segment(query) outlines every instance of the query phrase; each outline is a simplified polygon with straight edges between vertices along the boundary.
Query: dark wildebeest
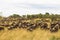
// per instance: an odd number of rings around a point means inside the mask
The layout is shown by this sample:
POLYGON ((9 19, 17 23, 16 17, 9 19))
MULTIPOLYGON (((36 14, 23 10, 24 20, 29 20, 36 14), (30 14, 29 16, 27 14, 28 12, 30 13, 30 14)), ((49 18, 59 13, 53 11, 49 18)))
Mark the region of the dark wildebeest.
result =
POLYGON ((48 29, 48 24, 46 23, 42 23, 40 27, 40 28, 44 29, 48 29))
POLYGON ((18 25, 19 28, 22 28, 22 24, 21 21, 18 25))
POLYGON ((59 26, 59 30, 60 28, 60 21, 58 21, 57 23, 59 26))
POLYGON ((3 26, 8 27, 10 25, 6 24, 1 24, 0 26, 3 26))
POLYGON ((13 26, 11 26, 7 28, 9 29, 7 30, 12 30, 13 28, 13 26))
POLYGON ((0 27, 0 30, 4 30, 4 27, 0 27))
POLYGON ((17 28, 17 26, 16 25, 12 26, 14 25, 10 26, 9 25, 8 30, 11 30, 17 28))
POLYGON ((50 31, 53 32, 57 32, 59 28, 59 25, 57 24, 51 24, 50 31))
POLYGON ((12 25, 8 27, 8 30, 10 30, 18 27, 19 23, 13 23, 12 25))
POLYGON ((35 24, 30 24, 30 25, 27 30, 32 31, 37 28, 37 25, 35 24))
POLYGON ((24 22, 19 25, 23 28, 27 28, 27 24, 29 23, 25 22, 24 22))
POLYGON ((30 26, 30 23, 28 22, 20 22, 18 26, 20 28, 26 28, 30 26))
POLYGON ((29 26, 31 26, 31 23, 29 22, 28 21, 26 25, 28 29, 29 26))
POLYGON ((41 20, 40 22, 36 22, 37 27, 38 26, 41 26, 43 22, 41 20))

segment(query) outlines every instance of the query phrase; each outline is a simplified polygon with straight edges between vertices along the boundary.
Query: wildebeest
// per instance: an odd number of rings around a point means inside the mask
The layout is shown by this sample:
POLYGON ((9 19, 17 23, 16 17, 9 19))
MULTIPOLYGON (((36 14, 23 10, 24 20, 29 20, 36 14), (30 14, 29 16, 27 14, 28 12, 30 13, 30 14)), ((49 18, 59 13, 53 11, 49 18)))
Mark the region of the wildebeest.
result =
POLYGON ((22 27, 20 28, 26 28, 26 22, 22 22, 20 26, 22 27))
POLYGON ((31 24, 28 28, 27 30, 32 31, 37 28, 37 25, 35 24, 31 24))
POLYGON ((59 30, 60 28, 60 21, 58 21, 57 23, 59 26, 59 30))
POLYGON ((17 28, 17 25, 11 25, 13 26, 9 26, 8 29, 9 30, 11 30, 17 28))
POLYGON ((44 23, 41 24, 40 28, 44 29, 48 29, 48 24, 44 22, 44 23))
POLYGON ((59 29, 59 25, 57 24, 51 24, 50 31, 53 32, 57 32, 59 29))
POLYGON ((0 30, 4 30, 4 27, 0 27, 0 30))
POLYGON ((21 21, 18 25, 19 28, 22 28, 22 24, 21 21))
POLYGON ((19 23, 18 25, 18 21, 16 24, 14 21, 12 25, 8 27, 8 30, 10 30, 18 27, 19 23))
POLYGON ((28 26, 28 22, 22 22, 18 24, 22 27, 20 28, 27 28, 28 26))
POLYGON ((44 21, 38 21, 40 22, 36 22, 37 27, 38 26, 41 26, 43 22, 44 21))
POLYGON ((7 27, 9 31, 10 30, 14 29, 14 28, 13 24, 12 26, 7 27))

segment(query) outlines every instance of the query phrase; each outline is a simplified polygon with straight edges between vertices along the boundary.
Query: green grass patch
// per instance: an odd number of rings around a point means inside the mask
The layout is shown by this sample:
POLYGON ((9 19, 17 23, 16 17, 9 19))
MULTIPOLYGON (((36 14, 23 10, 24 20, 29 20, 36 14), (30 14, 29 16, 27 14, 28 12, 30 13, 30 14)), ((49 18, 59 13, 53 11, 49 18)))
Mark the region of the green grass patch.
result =
POLYGON ((53 36, 48 40, 60 40, 60 37, 58 38, 54 36, 53 36))

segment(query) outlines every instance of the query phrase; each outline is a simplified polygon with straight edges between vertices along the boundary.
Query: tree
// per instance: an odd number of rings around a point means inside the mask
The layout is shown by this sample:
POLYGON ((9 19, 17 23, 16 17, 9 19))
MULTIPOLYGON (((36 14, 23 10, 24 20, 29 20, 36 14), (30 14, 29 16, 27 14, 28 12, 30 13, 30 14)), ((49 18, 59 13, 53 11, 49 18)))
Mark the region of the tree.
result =
POLYGON ((27 16, 26 15, 22 15, 22 18, 27 18, 27 16))
POLYGON ((45 14, 46 15, 50 15, 47 11, 45 14))
POLYGON ((42 18, 43 16, 41 13, 37 15, 39 15, 39 18, 42 18))
POLYGON ((49 18, 50 15, 47 11, 44 16, 45 18, 49 18))
POLYGON ((33 17, 31 15, 27 15, 27 18, 30 19, 33 17))
POLYGON ((56 20, 54 13, 53 15, 52 13, 50 17, 52 21, 56 20))
POLYGON ((16 17, 21 17, 21 16, 17 14, 14 14, 8 17, 18 18, 16 17))

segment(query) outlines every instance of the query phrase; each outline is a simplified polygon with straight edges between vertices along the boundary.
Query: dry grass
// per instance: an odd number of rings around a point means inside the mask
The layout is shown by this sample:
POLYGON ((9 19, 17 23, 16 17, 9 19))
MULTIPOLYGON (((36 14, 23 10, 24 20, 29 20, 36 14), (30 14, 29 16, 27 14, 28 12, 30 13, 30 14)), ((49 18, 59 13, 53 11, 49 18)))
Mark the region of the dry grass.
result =
POLYGON ((32 32, 30 32, 25 29, 17 29, 19 28, 12 30, 8 30, 0 31, 0 40, 48 40, 53 36, 60 37, 60 31, 55 33, 51 33, 50 31, 46 30, 37 29, 32 32))

